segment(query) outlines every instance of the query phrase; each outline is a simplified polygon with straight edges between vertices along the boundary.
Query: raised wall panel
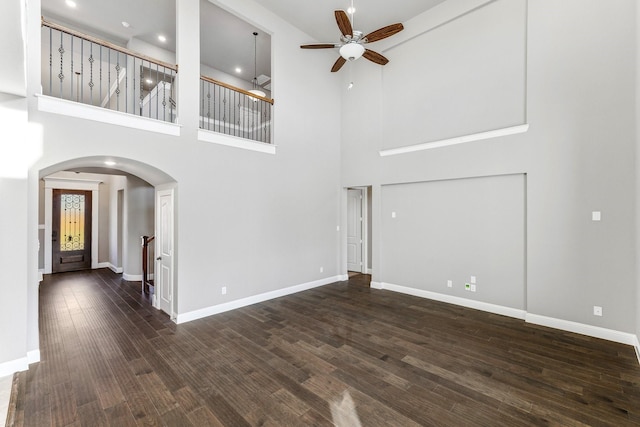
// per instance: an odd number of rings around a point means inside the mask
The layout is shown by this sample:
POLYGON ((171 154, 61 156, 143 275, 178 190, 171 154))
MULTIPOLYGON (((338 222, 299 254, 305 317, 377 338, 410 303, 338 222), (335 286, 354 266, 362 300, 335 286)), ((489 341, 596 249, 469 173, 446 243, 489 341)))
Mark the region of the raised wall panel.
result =
POLYGON ((386 51, 390 62, 383 70, 383 103, 382 112, 383 134, 382 149, 389 149, 436 141, 520 125, 526 123, 526 0, 498 0, 449 21, 386 51))
POLYGON ((525 309, 525 250, 526 244, 525 225, 525 175, 517 174, 452 180, 434 181, 382 186, 381 281, 395 285, 471 299, 519 310, 525 309), (464 282, 471 282, 471 275, 476 277, 477 292, 464 291, 464 282), (453 288, 447 288, 447 280, 453 280, 453 288), (396 218, 392 218, 391 212, 397 212, 396 218))

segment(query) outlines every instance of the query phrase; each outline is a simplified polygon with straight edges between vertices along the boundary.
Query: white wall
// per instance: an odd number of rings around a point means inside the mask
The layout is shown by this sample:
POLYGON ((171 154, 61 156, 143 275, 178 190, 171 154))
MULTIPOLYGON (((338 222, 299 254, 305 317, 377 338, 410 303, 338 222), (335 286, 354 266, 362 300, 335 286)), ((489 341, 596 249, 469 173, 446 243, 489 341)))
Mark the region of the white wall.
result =
MULTIPOLYGON (((273 53, 273 76, 277 83, 279 98, 274 108, 274 140, 277 152, 273 155, 234 148, 197 140, 200 62, 196 27, 199 21, 197 0, 186 0, 177 5, 178 32, 177 61, 180 65, 178 77, 178 105, 180 117, 180 137, 37 111, 37 99, 32 102, 30 120, 43 128, 43 153, 30 168, 31 176, 69 167, 70 161, 76 166, 93 164, 110 157, 136 167, 122 166, 122 170, 139 176, 155 186, 175 183, 176 188, 176 269, 177 313, 181 314, 337 275, 339 192, 339 77, 327 75, 322 59, 298 49, 298 41, 310 38, 251 1, 230 2, 225 6, 272 33, 273 53), (314 97, 299 98, 313 80, 318 90, 314 97), (221 295, 220 286, 227 286, 227 295, 221 295)), ((31 295, 29 302, 36 309, 30 313, 29 336, 37 343, 37 296, 31 295)), ((37 180, 33 180, 27 198, 35 198, 33 227, 37 222, 37 180)), ((125 271, 139 261, 138 255, 126 253, 123 262, 125 271)), ((30 70, 31 80, 39 80, 39 69, 30 70)), ((148 230, 137 230, 135 238, 148 234, 148 230)), ((33 84, 30 93, 39 91, 39 85, 33 84)), ((134 196, 129 193, 125 203, 132 203, 134 196)), ((133 213, 128 209, 127 220, 133 213)))
POLYGON ((136 177, 130 176, 126 178, 124 209, 124 227, 123 258, 123 277, 127 280, 141 280, 142 274, 142 257, 141 236, 145 235, 150 236, 154 235, 154 188, 144 181, 136 177))
MULTIPOLYGON (((365 61, 354 63, 355 87, 343 93, 342 186, 373 184, 374 216, 373 265, 375 282, 394 282, 396 278, 379 269, 381 250, 387 243, 381 230, 383 198, 382 185, 508 174, 527 174, 526 310, 532 314, 630 333, 637 332, 637 296, 635 246, 635 161, 636 9, 635 1, 528 0, 525 40, 516 40, 521 48, 507 51, 502 61, 516 63, 526 56, 526 86, 517 92, 526 94, 526 116, 530 131, 523 134, 404 154, 381 157, 379 151, 384 148, 414 144, 418 139, 402 130, 389 134, 383 90, 388 78, 442 60, 447 64, 447 38, 439 39, 441 49, 432 48, 411 57, 396 54, 394 47, 412 38, 431 40, 436 32, 446 33, 446 26, 457 24, 456 16, 472 23, 480 41, 491 28, 479 24, 494 22, 490 12, 505 6, 516 7, 507 0, 498 0, 485 8, 473 9, 487 2, 468 0, 457 2, 447 2, 405 23, 406 30, 377 46, 391 61, 383 70, 365 61), (591 222, 591 211, 602 211, 602 222, 591 222), (593 305, 603 306, 604 317, 593 317, 593 305)), ((450 91, 434 98, 440 101, 449 94, 454 99, 462 99, 468 90, 458 79, 459 69, 441 72, 436 85, 450 91)), ((495 88, 495 93, 480 100, 487 112, 504 111, 514 93, 510 85, 495 88)), ((459 117, 459 124, 447 122, 447 136, 460 136, 470 131, 467 125, 477 118, 459 117)), ((434 115, 415 118, 425 125, 422 142, 431 141, 434 119, 442 119, 435 104, 434 115)), ((408 98, 432 102, 419 84, 406 92, 408 98)), ((475 66, 495 66, 490 63, 475 66)))

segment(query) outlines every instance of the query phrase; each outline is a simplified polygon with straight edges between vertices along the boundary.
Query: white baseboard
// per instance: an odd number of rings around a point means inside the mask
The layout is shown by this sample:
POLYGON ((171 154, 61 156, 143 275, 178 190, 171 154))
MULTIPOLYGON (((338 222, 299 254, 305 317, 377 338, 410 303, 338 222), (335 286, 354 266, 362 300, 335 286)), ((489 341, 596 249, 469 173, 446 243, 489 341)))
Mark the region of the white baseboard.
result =
POLYGON ((43 269, 39 269, 41 270, 38 270, 38 281, 41 282, 43 281, 44 270, 43 269))
POLYGON ((40 362, 40 351, 41 350, 38 349, 27 352, 27 360, 29 364, 40 362))
POLYGON ((566 320, 537 315, 528 313, 526 317, 527 322, 535 324, 589 336, 629 345, 638 348, 638 338, 633 334, 575 322, 566 320))
POLYGON ((338 276, 335 277, 337 277, 339 281, 347 281, 349 279, 348 272, 347 274, 343 274, 338 276))
POLYGON ((127 281, 142 281, 142 276, 141 274, 137 275, 132 275, 125 273, 123 273, 123 277, 122 278, 127 281))
POLYGON ((373 269, 369 268, 366 270, 366 274, 372 275, 370 274, 372 274, 372 270, 373 269))
POLYGON ((371 282, 370 287, 374 289, 383 289, 425 298, 489 312, 519 319, 525 320, 526 322, 593 337, 629 345, 635 347, 636 355, 640 364, 640 341, 638 337, 633 334, 575 322, 528 313, 524 310, 516 309, 478 301, 412 288, 387 283, 371 282))
POLYGON ((107 267, 115 273, 119 274, 123 273, 123 267, 117 267, 110 263, 106 263, 109 264, 105 267, 107 267))
POLYGON ((317 287, 340 281, 341 276, 333 276, 327 278, 301 284, 244 298, 226 303, 216 305, 184 313, 177 314, 175 321, 178 324, 184 323, 228 311, 288 295, 311 289, 317 287))
POLYGON ((517 309, 469 299, 412 288, 386 283, 382 282, 379 289, 383 289, 411 295, 434 300, 475 309, 524 320, 526 314, 526 310, 517 309))
POLYGON ((28 370, 28 364, 29 366, 28 357, 24 357, 22 358, 6 362, 0 363, 0 377, 4 377, 12 375, 17 372, 28 370))
POLYGON ((111 268, 111 263, 107 262, 99 262, 101 263, 97 263, 95 268, 99 269, 102 268, 111 268))

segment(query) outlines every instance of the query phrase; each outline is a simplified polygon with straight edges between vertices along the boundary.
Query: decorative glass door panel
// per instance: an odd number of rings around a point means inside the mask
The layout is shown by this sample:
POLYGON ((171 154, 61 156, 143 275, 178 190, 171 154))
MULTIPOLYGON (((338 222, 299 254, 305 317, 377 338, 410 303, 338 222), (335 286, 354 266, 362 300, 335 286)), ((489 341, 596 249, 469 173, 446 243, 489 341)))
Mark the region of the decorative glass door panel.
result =
POLYGON ((52 257, 52 272, 59 272, 86 269, 91 269, 91 192, 76 190, 53 190, 52 257))

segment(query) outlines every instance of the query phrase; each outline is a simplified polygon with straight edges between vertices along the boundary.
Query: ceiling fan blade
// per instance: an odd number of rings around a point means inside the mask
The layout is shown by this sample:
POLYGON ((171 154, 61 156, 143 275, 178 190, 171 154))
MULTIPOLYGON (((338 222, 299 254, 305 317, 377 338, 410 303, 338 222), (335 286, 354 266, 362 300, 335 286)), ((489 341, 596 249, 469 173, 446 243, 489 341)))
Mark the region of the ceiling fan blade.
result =
POLYGON ((336 72, 341 69, 342 66, 346 63, 346 59, 341 56, 340 56, 334 64, 331 70, 331 72, 336 72))
POLYGON ((379 29, 368 34, 364 37, 369 43, 384 39, 393 35, 405 29, 401 23, 396 23, 379 29))
POLYGON ((342 34, 346 36, 352 37, 353 33, 353 29, 349 18, 347 14, 344 10, 335 10, 335 16, 337 24, 342 34))
POLYGON ((313 44, 301 45, 300 47, 304 49, 324 49, 333 48, 337 47, 336 44, 331 44, 325 43, 327 44, 313 44))
POLYGON ((363 57, 375 63, 382 65, 386 65, 389 61, 387 58, 380 54, 374 51, 367 49, 366 48, 364 54, 363 52, 363 57))

